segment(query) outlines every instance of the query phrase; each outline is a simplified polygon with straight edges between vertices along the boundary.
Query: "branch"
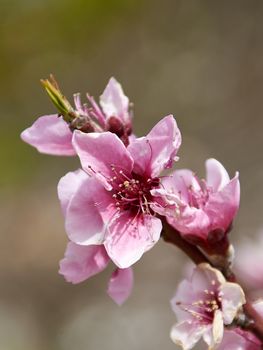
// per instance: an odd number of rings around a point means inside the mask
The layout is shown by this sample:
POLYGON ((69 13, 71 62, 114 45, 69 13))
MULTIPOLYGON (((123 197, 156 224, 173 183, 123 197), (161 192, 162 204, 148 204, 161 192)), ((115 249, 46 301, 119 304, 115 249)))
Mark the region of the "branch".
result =
POLYGON ((178 247, 197 265, 204 262, 208 262, 209 264, 209 261, 201 251, 195 246, 189 243, 181 237, 180 233, 171 227, 165 220, 162 221, 163 227, 162 236, 165 241, 170 243, 178 247))

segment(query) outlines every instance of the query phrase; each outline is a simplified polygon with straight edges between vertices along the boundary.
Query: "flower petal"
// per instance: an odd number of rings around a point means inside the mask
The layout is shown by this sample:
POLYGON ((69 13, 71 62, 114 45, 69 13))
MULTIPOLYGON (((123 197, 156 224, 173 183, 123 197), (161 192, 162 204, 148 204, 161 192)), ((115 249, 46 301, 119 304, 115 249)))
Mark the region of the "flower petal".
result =
POLYGON ((121 86, 113 76, 109 81, 103 93, 100 97, 100 104, 105 114, 108 118, 112 116, 119 117, 123 122, 128 121, 130 117, 128 112, 129 104, 129 99, 125 95, 121 86))
POLYGON ((61 178, 58 184, 58 196, 61 203, 62 210, 64 215, 66 214, 66 210, 70 201, 72 197, 76 192, 78 188, 82 183, 84 181, 89 177, 83 170, 79 169, 76 171, 67 173, 64 177, 61 178))
POLYGON ((206 162, 206 167, 207 177, 206 175, 207 180, 207 184, 212 187, 214 191, 220 191, 223 187, 229 183, 230 179, 228 174, 226 170, 220 162, 215 159, 210 158, 206 162))
POLYGON ((132 290, 133 284, 133 272, 132 268, 121 269, 117 268, 113 273, 109 281, 107 292, 110 297, 119 305, 122 305, 127 299, 130 295, 132 290))
POLYGON ((245 296, 243 291, 241 287, 236 283, 226 282, 221 286, 222 300, 222 308, 224 323, 227 325, 232 323, 234 319, 241 307, 245 302, 245 296))
POLYGON ((193 288, 191 282, 187 280, 182 280, 184 281, 181 281, 178 287, 175 295, 171 300, 171 305, 173 310, 176 315, 177 320, 180 322, 188 320, 192 320, 193 318, 192 314, 185 310, 184 304, 185 305, 190 305, 194 302, 196 301, 199 296, 193 288))
POLYGON ((208 202, 205 208, 205 211, 209 217, 211 222, 210 230, 220 229, 226 231, 232 222, 237 212, 239 206, 240 196, 240 185, 238 176, 238 172, 235 177, 224 187, 218 192, 210 194, 208 202))
POLYGON ((128 150, 131 154, 135 162, 134 169, 136 173, 147 176, 152 177, 158 176, 163 169, 170 168, 173 162, 176 158, 176 155, 181 143, 181 134, 175 120, 172 115, 163 118, 159 123, 157 123, 147 136, 139 138, 134 141, 128 146, 128 150))
POLYGON ((201 326, 200 324, 190 321, 184 321, 173 326, 170 335, 171 338, 174 343, 180 346, 185 350, 187 350, 192 349, 195 345, 200 339, 205 332, 207 328, 206 326, 201 326))
POLYGON ((66 249, 64 258, 60 262, 60 266, 59 273, 65 277, 66 281, 74 284, 79 283, 100 272, 105 269, 109 262, 109 258, 105 250, 104 246, 84 246, 78 245, 72 242, 69 242, 66 249))
POLYGON ((118 173, 121 170, 130 174, 133 166, 133 161, 129 153, 120 139, 116 135, 109 132, 101 133, 92 133, 86 134, 75 130, 73 138, 73 144, 82 164, 82 168, 91 175, 95 175, 103 184, 107 189, 111 190, 110 179, 117 174, 112 169, 113 165, 118 173))
POLYGON ((230 330, 225 329, 224 331, 224 335, 222 341, 218 347, 215 349, 220 350, 228 350, 232 349, 239 350, 259 350, 263 347, 261 347, 261 343, 253 334, 253 333, 243 330, 239 328, 234 328, 230 330))
POLYGON ((159 239, 162 227, 161 220, 155 217, 144 215, 137 218, 131 217, 130 213, 123 212, 108 228, 108 232, 104 244, 108 254, 116 265, 121 268, 126 268, 138 261, 145 251, 149 250, 159 239))
POLYGON ((211 289, 217 290, 217 289, 221 284, 225 283, 225 279, 223 275, 219 270, 212 267, 207 263, 202 263, 198 265, 197 265, 192 276, 191 281, 193 287, 195 291, 202 291, 206 289, 212 290, 211 289))
POLYGON ((109 194, 101 184, 95 178, 87 178, 81 183, 76 192, 72 197, 67 208, 65 222, 66 231, 70 239, 75 243, 85 245, 98 244, 102 244, 104 237, 104 224, 100 212, 100 204, 102 201, 104 205, 112 200, 109 194))
POLYGON ((222 340, 224 331, 224 327, 223 316, 221 310, 216 310, 214 316, 212 330, 212 344, 208 344, 213 346, 219 344, 222 340))
POLYGON ((69 128, 67 124, 62 117, 58 117, 58 115, 49 115, 38 118, 33 124, 33 125, 22 132, 21 135, 22 140, 36 148, 39 152, 52 155, 65 156, 72 156, 76 154, 76 153, 72 145, 72 133, 69 128))

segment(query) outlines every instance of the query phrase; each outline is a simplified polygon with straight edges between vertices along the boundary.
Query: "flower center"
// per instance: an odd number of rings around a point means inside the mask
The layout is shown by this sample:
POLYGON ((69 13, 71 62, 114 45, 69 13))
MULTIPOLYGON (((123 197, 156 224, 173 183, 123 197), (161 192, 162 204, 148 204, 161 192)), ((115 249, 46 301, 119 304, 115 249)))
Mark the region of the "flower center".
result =
POLYGON ((198 189, 196 189, 191 186, 188 187, 188 195, 189 205, 198 209, 203 208, 206 204, 208 200, 209 196, 209 190, 206 186, 206 184, 202 181, 199 182, 200 188, 198 189))
POLYGON ((112 196, 114 199, 117 210, 129 210, 137 214, 141 213, 146 214, 153 215, 153 211, 151 210, 150 205, 152 201, 151 189, 159 186, 160 182, 159 178, 145 178, 139 175, 132 172, 132 173, 128 175, 122 170, 116 170, 114 166, 110 166, 114 175, 110 178, 110 182, 113 188, 112 191, 112 196))
POLYGON ((213 286, 216 285, 214 279, 211 283, 212 285, 211 289, 206 289, 200 292, 200 298, 188 304, 177 301, 177 305, 187 312, 195 319, 201 322, 208 323, 213 322, 214 314, 216 310, 221 309, 222 297, 222 292, 218 292, 213 286))

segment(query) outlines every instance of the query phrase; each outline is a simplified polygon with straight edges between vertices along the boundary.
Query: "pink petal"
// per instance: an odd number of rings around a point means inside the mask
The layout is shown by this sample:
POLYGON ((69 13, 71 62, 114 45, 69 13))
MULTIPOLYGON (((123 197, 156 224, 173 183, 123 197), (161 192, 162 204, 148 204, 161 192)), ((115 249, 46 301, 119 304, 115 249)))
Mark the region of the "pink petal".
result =
POLYGON ((184 207, 186 208, 182 208, 179 216, 170 217, 169 215, 167 218, 168 223, 175 228, 180 232, 182 236, 187 237, 187 235, 194 236, 198 237, 196 238, 206 239, 208 234, 209 230, 210 221, 208 216, 203 210, 188 206, 184 207))
POLYGON ((242 306, 246 302, 244 293, 242 289, 238 284, 234 283, 227 282, 222 285, 220 289, 222 293, 222 310, 223 314, 224 322, 226 325, 231 324, 233 320, 242 306))
POLYGON ((176 157, 176 155, 181 143, 181 135, 175 120, 172 115, 163 118, 159 123, 158 122, 146 137, 141 137, 134 141, 128 146, 128 150, 131 154, 135 162, 134 169, 136 173, 147 176, 152 177, 158 176, 163 169, 171 167, 171 166, 176 157))
POLYGON ((260 350, 261 348, 260 341, 251 333, 247 331, 242 330, 238 328, 236 328, 229 330, 225 329, 224 331, 224 335, 222 341, 218 347, 215 349, 220 350, 230 350, 234 349, 239 350, 260 350))
POLYGON ((226 231, 232 222, 237 212, 239 206, 240 196, 240 185, 238 177, 238 173, 221 191, 210 194, 208 202, 205 208, 205 211, 210 218, 211 224, 210 230, 219 229, 226 231))
POLYGON ((195 175, 191 170, 185 169, 181 169, 175 171, 169 176, 163 178, 162 183, 165 189, 168 193, 174 193, 180 197, 181 201, 185 203, 186 205, 189 201, 189 188, 193 189, 192 190, 197 192, 201 190, 201 188, 196 176, 195 175))
POLYGON ((107 293, 118 305, 122 305, 127 299, 130 295, 133 287, 133 272, 132 268, 121 269, 117 268, 113 273, 109 281, 107 293))
POLYGON ((196 267, 192 276, 191 281, 193 287, 195 291, 203 291, 206 289, 211 290, 211 288, 213 289, 217 289, 219 285, 223 284, 225 283, 225 279, 221 272, 219 270, 212 267, 207 263, 201 263, 196 267))
POLYGON ((79 283, 100 272, 105 269, 109 262, 109 258, 105 250, 104 246, 84 246, 78 245, 72 242, 69 242, 66 249, 64 258, 60 262, 60 266, 59 273, 65 277, 66 281, 74 284, 79 283))
POLYGON ((104 244, 108 254, 116 265, 121 268, 126 268, 130 266, 140 259, 144 252, 150 249, 159 239, 162 227, 161 220, 155 217, 146 215, 138 217, 137 219, 132 218, 129 212, 120 215, 108 228, 109 232, 106 237, 104 244))
POLYGON ((208 186, 212 187, 214 191, 218 191, 222 189, 223 187, 229 183, 230 179, 228 174, 226 170, 220 162, 219 162, 215 159, 208 159, 206 162, 207 182, 208 186))
POLYGON ((200 324, 190 321, 184 321, 184 322, 174 325, 171 331, 170 336, 173 342, 178 345, 182 347, 184 350, 188 350, 193 348, 200 339, 207 329, 207 326, 203 325, 202 327, 200 324))
POLYGON ((84 245, 97 244, 102 244, 104 237, 104 224, 100 212, 100 202, 107 202, 112 199, 102 185, 95 178, 86 178, 81 184, 71 199, 66 212, 65 226, 69 237, 75 243, 84 245))
POLYGON ((171 303, 172 308, 175 314, 178 321, 180 322, 193 319, 192 315, 188 312, 184 310, 184 307, 180 306, 181 305, 179 304, 186 305, 190 305, 198 299, 198 294, 196 294, 196 292, 193 288, 191 282, 187 280, 182 280, 184 281, 181 281, 177 289, 175 296, 172 298, 171 303))
POLYGON ((112 116, 118 117, 122 120, 124 121, 128 121, 129 119, 128 109, 129 107, 129 101, 128 97, 124 95, 121 85, 118 83, 116 79, 112 77, 109 81, 103 93, 100 97, 100 104, 103 110, 103 111, 107 117, 108 118, 112 116))
POLYGON ((109 132, 101 133, 94 133, 86 134, 75 130, 73 138, 73 144, 82 164, 83 169, 91 175, 95 175, 104 185, 107 189, 111 190, 110 179, 117 174, 111 168, 113 165, 118 173, 121 170, 130 174, 133 166, 133 160, 122 142, 116 135, 109 132))
POLYGON ((76 153, 72 145, 72 133, 69 128, 67 124, 62 117, 58 117, 58 115, 47 115, 39 118, 34 122, 32 126, 22 132, 21 135, 22 140, 31 145, 35 147, 39 152, 47 154, 63 156, 72 156, 76 154, 76 153))
POLYGON ((89 177, 83 170, 79 169, 79 170, 72 172, 67 173, 65 176, 61 178, 58 184, 58 196, 61 203, 62 210, 64 215, 66 214, 66 210, 70 201, 72 197, 76 192, 78 188, 82 183, 84 181, 89 177))

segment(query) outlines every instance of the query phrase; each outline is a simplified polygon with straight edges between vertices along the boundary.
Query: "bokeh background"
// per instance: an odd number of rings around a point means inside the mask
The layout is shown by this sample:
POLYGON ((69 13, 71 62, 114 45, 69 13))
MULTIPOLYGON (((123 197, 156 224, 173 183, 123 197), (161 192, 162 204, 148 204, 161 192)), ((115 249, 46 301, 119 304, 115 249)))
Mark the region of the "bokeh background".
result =
POLYGON ((162 117, 171 113, 175 114, 183 135, 183 140, 178 167, 189 167, 204 176, 204 160, 209 157, 220 159, 232 175, 237 169, 241 174, 242 200, 233 235, 234 242, 241 241, 243 236, 252 235, 263 226, 263 164, 262 160, 263 140, 263 40, 263 2, 259 0, 245 1, 169 0, 0 0, 1 21, 0 26, 0 97, 1 105, 0 150, 0 219, 0 350, 37 350, 160 349, 177 349, 169 338, 169 329, 176 320, 168 303, 180 278, 186 258, 175 248, 161 241, 135 265, 135 287, 131 298, 121 307, 117 307, 107 296, 105 290, 111 269, 77 286, 67 284, 57 272, 58 262, 63 256, 66 240, 56 189, 57 182, 65 173, 78 167, 78 160, 41 155, 20 140, 19 134, 39 116, 55 112, 38 80, 54 73, 67 96, 71 97, 74 92, 89 92, 98 97, 102 92, 110 76, 115 76, 122 84, 126 93, 135 104, 135 133, 142 136, 162 117))

